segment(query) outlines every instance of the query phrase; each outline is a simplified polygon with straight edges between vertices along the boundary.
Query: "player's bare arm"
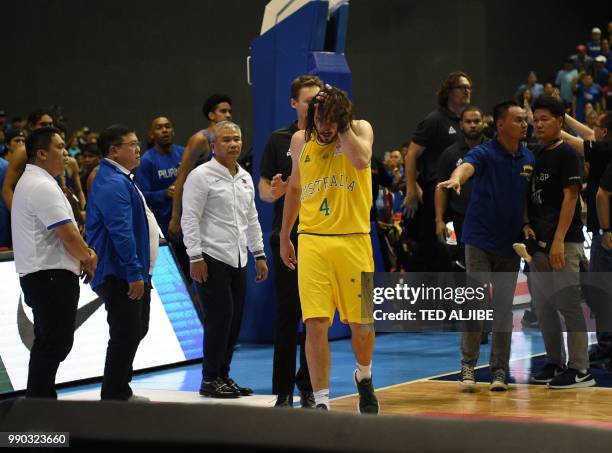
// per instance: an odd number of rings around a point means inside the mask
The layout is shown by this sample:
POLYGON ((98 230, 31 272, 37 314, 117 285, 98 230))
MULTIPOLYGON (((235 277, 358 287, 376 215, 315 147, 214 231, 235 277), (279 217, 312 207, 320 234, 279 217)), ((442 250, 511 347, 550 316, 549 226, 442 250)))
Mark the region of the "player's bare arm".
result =
POLYGON ((292 172, 289 178, 287 188, 285 195, 282 225, 280 235, 280 255, 285 265, 294 270, 297 262, 295 251, 290 239, 291 231, 299 213, 301 189, 300 183, 299 162, 300 155, 305 145, 305 138, 304 131, 299 130, 293 134, 291 141, 290 149, 292 161, 292 172))
POLYGON ((346 156, 353 166, 358 169, 362 169, 368 167, 371 161, 374 136, 373 130, 371 124, 365 120, 355 120, 347 130, 339 133, 339 137, 342 148, 346 154, 346 156))

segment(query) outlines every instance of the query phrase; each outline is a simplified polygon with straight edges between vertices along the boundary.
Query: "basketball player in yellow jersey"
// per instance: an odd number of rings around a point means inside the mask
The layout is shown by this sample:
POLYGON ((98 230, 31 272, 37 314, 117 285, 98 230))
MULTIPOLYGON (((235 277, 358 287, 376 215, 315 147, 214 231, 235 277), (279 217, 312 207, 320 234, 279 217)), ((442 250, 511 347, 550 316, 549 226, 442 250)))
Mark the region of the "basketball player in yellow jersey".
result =
POLYGON ((359 409, 361 413, 378 414, 379 407, 372 383, 371 368, 374 334, 372 314, 362 309, 361 294, 361 273, 374 271, 370 232, 369 213, 372 202, 370 161, 372 156, 373 130, 368 121, 352 119, 352 105, 345 92, 328 85, 310 102, 306 129, 297 131, 291 139, 292 173, 287 182, 282 227, 280 235, 280 251, 283 262, 293 270, 298 265, 298 281, 303 317, 306 328, 306 355, 317 409, 329 410, 330 355, 328 341, 328 331, 337 308, 341 321, 350 324, 353 349, 357 363, 354 377, 359 393, 359 409), (298 228, 298 258, 290 239, 290 232, 299 212, 300 221, 298 228))

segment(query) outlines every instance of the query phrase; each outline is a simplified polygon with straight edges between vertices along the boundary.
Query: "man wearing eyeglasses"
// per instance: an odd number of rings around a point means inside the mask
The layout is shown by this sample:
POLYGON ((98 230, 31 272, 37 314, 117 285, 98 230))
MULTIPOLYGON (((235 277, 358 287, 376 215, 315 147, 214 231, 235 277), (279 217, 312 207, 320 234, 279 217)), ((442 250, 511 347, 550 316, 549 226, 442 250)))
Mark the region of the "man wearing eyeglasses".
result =
POLYGON ((101 394, 101 399, 122 400, 137 400, 143 398, 134 396, 129 385, 132 375, 132 364, 139 344, 148 331, 150 303, 150 275, 157 250, 159 234, 157 224, 146 205, 144 197, 133 181, 131 173, 140 163, 140 143, 132 130, 115 124, 104 130, 98 139, 98 144, 104 158, 100 163, 100 167, 91 189, 86 214, 86 228, 88 241, 100 256, 98 271, 91 283, 92 288, 104 301, 108 316, 110 335, 107 352, 101 394))
POLYGON ((450 270, 450 261, 445 249, 437 240, 435 232, 435 191, 437 180, 439 158, 443 151, 456 142, 461 133, 459 122, 460 114, 470 102, 472 90, 472 81, 465 72, 456 71, 449 74, 443 82, 437 94, 438 108, 429 114, 419 123, 410 143, 405 158, 406 192, 404 206, 406 229, 412 232, 417 244, 414 259, 409 265, 407 270, 420 271, 441 271, 450 270))

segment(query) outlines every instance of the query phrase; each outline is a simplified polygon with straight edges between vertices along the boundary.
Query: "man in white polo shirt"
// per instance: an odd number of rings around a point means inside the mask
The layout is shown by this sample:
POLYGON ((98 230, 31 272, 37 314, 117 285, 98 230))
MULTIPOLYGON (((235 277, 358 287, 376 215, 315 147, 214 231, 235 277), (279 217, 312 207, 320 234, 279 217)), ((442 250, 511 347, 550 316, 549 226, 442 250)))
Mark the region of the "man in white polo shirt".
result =
POLYGON ((15 188, 12 205, 12 233, 15 263, 26 303, 33 311, 35 337, 30 357, 26 397, 58 398, 54 387, 56 374, 60 363, 66 358, 72 347, 79 294, 79 275, 83 274, 89 282, 97 265, 97 256, 81 237, 69 203, 55 179, 63 171, 66 148, 58 130, 52 127, 45 127, 32 132, 26 141, 27 165, 15 188))
POLYGON ((236 163, 242 148, 241 130, 234 122, 222 121, 214 125, 214 158, 193 170, 187 178, 183 192, 181 224, 184 242, 190 259, 190 275, 196 284, 204 315, 204 344, 203 377, 199 395, 216 398, 233 398, 250 395, 253 390, 238 385, 230 378, 229 373, 234 347, 239 335, 246 292, 246 282, 247 246, 255 258, 257 282, 265 281, 268 273, 261 229, 255 204, 255 191, 251 176, 236 163))

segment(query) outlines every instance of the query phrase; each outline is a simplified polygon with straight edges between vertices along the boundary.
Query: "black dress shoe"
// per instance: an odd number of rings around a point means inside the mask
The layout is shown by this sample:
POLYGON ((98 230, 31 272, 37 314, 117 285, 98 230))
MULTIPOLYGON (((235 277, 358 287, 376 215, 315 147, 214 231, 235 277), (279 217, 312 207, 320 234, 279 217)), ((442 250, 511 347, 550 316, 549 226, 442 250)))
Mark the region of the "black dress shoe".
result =
POLYGON ((253 394, 253 390, 251 388, 239 386, 234 380, 228 377, 224 379, 225 384, 231 389, 238 392, 240 396, 249 396, 253 394))
POLYGON ((304 391, 306 392, 301 392, 300 399, 301 407, 307 409, 311 409, 315 408, 315 400, 314 395, 312 391, 304 391))
POLYGON ((241 394, 236 390, 229 387, 220 377, 210 382, 202 382, 199 392, 199 395, 214 398, 238 398, 241 394))
POLYGON ((278 395, 274 407, 293 407, 293 395, 278 395))

